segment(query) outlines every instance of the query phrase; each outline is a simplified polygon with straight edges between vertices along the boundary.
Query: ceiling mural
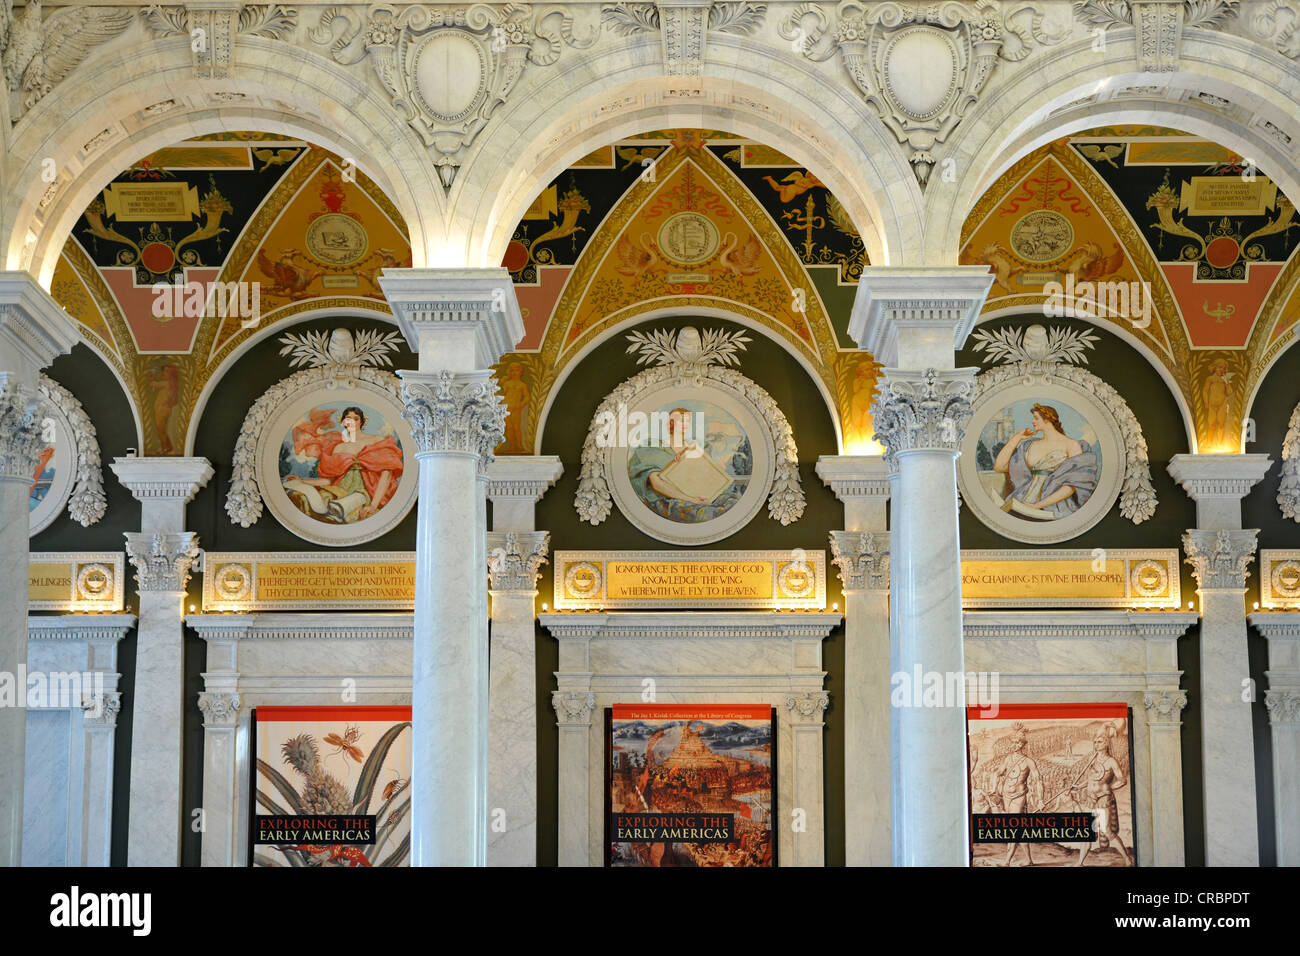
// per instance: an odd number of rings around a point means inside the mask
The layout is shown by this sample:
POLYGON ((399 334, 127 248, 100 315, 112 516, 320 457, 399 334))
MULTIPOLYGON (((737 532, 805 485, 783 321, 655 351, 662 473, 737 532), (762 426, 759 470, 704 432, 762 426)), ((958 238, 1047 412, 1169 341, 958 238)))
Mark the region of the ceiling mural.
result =
POLYGON ((719 307, 768 329, 806 360, 839 405, 845 448, 866 449, 871 443, 870 401, 878 364, 851 344, 846 327, 858 278, 867 262, 865 247, 839 201, 811 172, 769 147, 715 131, 684 129, 653 132, 611 144, 584 157, 547 186, 518 224, 502 263, 513 274, 527 332, 517 351, 503 357, 498 367, 509 412, 506 435, 498 454, 532 454, 536 446, 539 418, 548 394, 568 366, 610 326, 668 307, 684 312, 719 307))
POLYGON ((967 219, 963 232, 962 262, 989 265, 996 278, 984 311, 1022 305, 1052 313, 1077 289, 1075 303, 1089 296, 1098 324, 1122 325, 1151 349, 1171 374, 1192 413, 1199 451, 1239 451, 1246 404, 1267 364, 1292 340, 1298 307, 1295 251, 1300 235, 1293 204, 1266 175, 1220 144, 1174 130, 1152 127, 1106 127, 1054 141, 1019 161, 988 190, 967 219))
POLYGON ((141 414, 145 455, 180 455, 199 394, 220 364, 258 329, 306 310, 333 307, 389 314, 376 280, 381 268, 411 265, 406 227, 396 209, 363 174, 320 146, 263 133, 231 132, 202 136, 155 151, 120 174, 91 202, 68 237, 50 291, 85 327, 87 339, 120 374, 141 414))

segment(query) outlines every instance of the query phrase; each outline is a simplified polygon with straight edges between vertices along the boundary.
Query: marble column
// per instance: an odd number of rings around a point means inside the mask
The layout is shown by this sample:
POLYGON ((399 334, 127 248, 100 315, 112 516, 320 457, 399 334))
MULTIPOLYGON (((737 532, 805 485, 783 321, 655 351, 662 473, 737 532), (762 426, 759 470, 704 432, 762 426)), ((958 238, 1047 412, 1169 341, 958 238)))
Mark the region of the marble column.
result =
POLYGON ((891 864, 890 681, 889 597, 890 575, 889 536, 886 529, 886 504, 891 490, 882 456, 822 456, 815 469, 844 504, 846 530, 829 533, 833 561, 838 566, 844 600, 845 634, 845 687, 843 707, 845 726, 845 813, 846 863, 851 866, 886 866, 891 864))
POLYGON ((537 712, 535 633, 536 573, 550 545, 546 532, 534 532, 536 503, 563 473, 558 456, 510 456, 495 459, 489 467, 487 495, 491 505, 493 531, 488 534, 488 565, 491 596, 489 682, 489 823, 487 861, 489 866, 536 866, 537 767, 536 746, 537 712))
POLYGON ((139 607, 132 712, 132 736, 127 858, 128 866, 177 866, 180 862, 182 834, 190 822, 182 817, 182 729, 184 714, 184 600, 192 566, 199 553, 197 535, 185 530, 185 507, 214 474, 207 459, 120 457, 111 466, 118 479, 141 503, 141 533, 125 533, 127 558, 134 567, 139 607))
POLYGON ((412 700, 412 866, 485 866, 488 828, 488 588, 485 574, 487 468, 504 433, 506 411, 489 367, 523 337, 523 325, 510 276, 504 269, 401 269, 384 271, 379 283, 412 349, 419 354, 419 370, 402 372, 405 416, 411 427, 419 462, 412 700))
POLYGON ((1187 693, 1181 690, 1144 691, 1150 757, 1152 804, 1165 809, 1152 815, 1153 829, 1153 866, 1185 866, 1185 851, 1182 806, 1181 712, 1187 703, 1187 693))
MULTIPOLYGON (((964 345, 993 279, 982 267, 934 267, 913 269, 869 267, 862 276, 849 327, 850 335, 886 367, 873 406, 876 440, 883 443, 897 477, 893 490, 890 539, 892 588, 892 668, 907 673, 964 674, 956 461, 972 408, 975 368, 954 369, 954 350, 964 345)), ((953 700, 936 707, 892 707, 893 770, 896 777, 892 813, 895 841, 893 859, 896 865, 969 865, 969 818, 966 767, 965 700, 953 700)))
POLYGON ((1260 612, 1250 615, 1250 622, 1266 638, 1268 646, 1268 688, 1265 694, 1271 736, 1273 767, 1273 791, 1276 862, 1278 866, 1300 866, 1300 802, 1295 798, 1300 791, 1300 615, 1293 612, 1260 612))
POLYGON ((560 689, 552 692, 552 705, 556 713, 559 731, 558 750, 558 763, 561 768, 558 789, 558 866, 588 867, 588 855, 591 836, 588 831, 590 775, 590 741, 592 716, 596 709, 595 695, 589 691, 560 689))
MULTIPOLYGON (((29 552, 29 491, 40 451, 45 404, 37 390, 40 370, 78 342, 77 325, 26 272, 0 272, 0 577, 10 585, 0 589, 0 672, 15 682, 27 659, 27 588, 29 552)), ((0 866, 21 865, 24 779, 26 712, 24 699, 0 708, 0 787, 0 866)), ((25 698, 25 687, 14 686, 15 695, 25 698)))
POLYGON ((1245 596, 1248 568, 1256 549, 1257 530, 1241 530, 1241 500, 1269 469, 1271 462, 1266 454, 1238 455, 1176 455, 1169 464, 1169 473, 1196 502, 1198 528, 1186 531, 1182 544, 1197 583, 1201 617, 1200 628, 1201 712, 1206 858, 1207 866, 1258 866, 1259 856, 1252 706, 1255 695, 1250 689, 1245 596))
POLYGON ((489 804, 490 808, 488 864, 495 866, 536 866, 537 812, 535 602, 540 565, 547 561, 550 533, 543 531, 489 531, 487 541, 491 604, 489 804))

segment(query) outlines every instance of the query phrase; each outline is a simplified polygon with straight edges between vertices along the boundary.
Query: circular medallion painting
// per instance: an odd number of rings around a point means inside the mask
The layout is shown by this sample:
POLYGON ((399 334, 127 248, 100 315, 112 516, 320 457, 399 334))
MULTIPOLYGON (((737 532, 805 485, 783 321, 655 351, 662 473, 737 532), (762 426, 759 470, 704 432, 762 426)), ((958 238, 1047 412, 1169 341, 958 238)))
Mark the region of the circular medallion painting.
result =
POLYGON ((385 389, 360 380, 349 387, 314 387, 281 406, 259 435, 257 454, 259 481, 268 508, 283 525, 302 538, 325 545, 348 546, 371 540, 390 530, 409 512, 416 499, 414 444, 397 402, 385 389))
POLYGON ((626 427, 607 451, 612 497, 629 521, 654 538, 676 544, 697 544, 720 540, 742 527, 756 513, 770 490, 773 451, 769 432, 756 413, 738 397, 718 388, 686 386, 671 382, 643 393, 626 411, 626 427))
POLYGON ((1106 515, 1118 494, 1123 467, 1117 425, 1112 416, 1088 394, 1056 384, 1021 384, 996 389, 976 402, 957 468, 963 501, 985 523, 1004 536, 1019 541, 1042 543, 1060 541, 1076 536, 1106 515))
POLYGON ((73 489, 75 469, 73 465, 74 450, 71 426, 53 403, 48 403, 49 412, 42 422, 42 446, 33 472, 29 495, 29 535, 34 535, 48 527, 67 504, 73 489))
POLYGON ((718 229, 708 217, 696 212, 681 212, 667 218, 658 232, 658 244, 661 251, 672 261, 685 265, 693 265, 711 258, 717 251, 720 239, 718 229))
POLYGON ((1052 210, 1043 209, 1028 213, 1015 223, 1009 236, 1013 250, 1024 259, 1033 262, 1047 262, 1067 253, 1073 242, 1074 230, 1068 219, 1059 213, 1052 210))
POLYGON ((362 225, 347 215, 340 213, 328 213, 318 217, 306 228, 305 241, 308 251, 318 260, 329 265, 343 266, 358 262, 368 249, 368 236, 362 225))

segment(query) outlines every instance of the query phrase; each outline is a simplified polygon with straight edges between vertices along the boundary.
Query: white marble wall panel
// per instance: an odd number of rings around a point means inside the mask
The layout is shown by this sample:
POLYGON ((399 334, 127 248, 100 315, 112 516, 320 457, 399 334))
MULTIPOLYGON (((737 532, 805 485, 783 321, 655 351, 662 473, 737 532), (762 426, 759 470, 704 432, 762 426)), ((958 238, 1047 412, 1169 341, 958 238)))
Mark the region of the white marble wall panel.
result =
POLYGON ((68 844, 70 838, 69 815, 79 809, 71 799, 69 783, 70 765, 74 752, 80 749, 71 732, 72 711, 30 709, 27 715, 27 751, 24 802, 23 866, 69 866, 68 844))

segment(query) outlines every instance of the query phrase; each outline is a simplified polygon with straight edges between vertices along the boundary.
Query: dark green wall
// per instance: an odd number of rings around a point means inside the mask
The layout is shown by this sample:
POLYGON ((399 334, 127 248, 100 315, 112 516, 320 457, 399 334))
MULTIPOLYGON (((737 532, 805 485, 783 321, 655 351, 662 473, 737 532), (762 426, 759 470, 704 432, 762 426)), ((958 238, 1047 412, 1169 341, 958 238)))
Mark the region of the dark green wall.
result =
MULTIPOLYGON (((581 446, 597 407, 608 392, 640 369, 627 351, 627 330, 598 345, 572 370, 556 396, 543 429, 541 454, 560 456, 566 471, 536 507, 536 528, 550 530, 552 550, 672 549, 671 545, 648 536, 627 521, 616 507, 598 527, 580 522, 573 504, 581 467, 581 446)), ((818 456, 837 454, 833 422, 824 400, 809 376, 783 348, 751 329, 749 345, 741 356, 741 371, 769 392, 792 426, 799 453, 801 479, 807 503, 803 516, 785 528, 768 516, 766 506, 737 534, 702 547, 706 549, 828 549, 828 530, 843 528, 843 507, 813 471, 818 456)), ((558 661, 558 645, 539 624, 537 631, 538 743, 538 857, 540 865, 556 866, 558 729, 550 703, 558 661)), ((841 625, 823 642, 823 662, 832 704, 826 714, 825 805, 827 865, 844 865, 843 755, 844 751, 843 702, 843 629, 841 625)), ((714 318, 658 319, 635 327, 642 331, 684 327, 740 329, 739 325, 714 318)), ((554 578, 548 563, 539 582, 539 602, 551 600, 554 578)), ((843 602, 833 566, 826 575, 830 600, 843 602)))

